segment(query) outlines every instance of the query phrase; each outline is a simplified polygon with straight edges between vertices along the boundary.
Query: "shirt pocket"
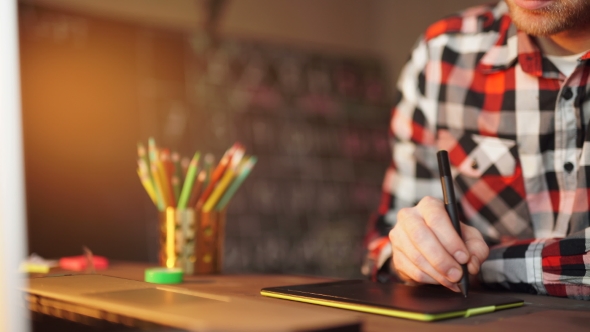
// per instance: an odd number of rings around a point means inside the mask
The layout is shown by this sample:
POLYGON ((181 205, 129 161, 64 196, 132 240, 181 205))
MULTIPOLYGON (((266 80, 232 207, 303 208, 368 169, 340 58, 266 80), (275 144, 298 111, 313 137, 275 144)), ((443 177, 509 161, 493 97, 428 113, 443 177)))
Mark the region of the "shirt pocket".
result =
POLYGON ((473 149, 460 160, 451 160, 459 172, 470 177, 481 177, 485 175, 496 175, 508 177, 514 175, 516 167, 516 160, 513 153, 516 143, 514 140, 495 137, 477 135, 472 133, 467 141, 471 141, 473 149))

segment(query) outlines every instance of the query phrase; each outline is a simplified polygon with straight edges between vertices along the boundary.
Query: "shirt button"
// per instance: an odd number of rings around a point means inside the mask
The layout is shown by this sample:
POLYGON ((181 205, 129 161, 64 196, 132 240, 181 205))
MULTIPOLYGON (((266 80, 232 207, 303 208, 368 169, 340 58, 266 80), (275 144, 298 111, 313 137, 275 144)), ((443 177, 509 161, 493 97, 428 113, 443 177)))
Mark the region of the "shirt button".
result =
POLYGON ((568 162, 564 164, 564 168, 568 173, 572 173, 571 172, 574 168, 574 167, 573 163, 569 162, 568 162))
POLYGON ((568 100, 572 98, 573 97, 573 93, 571 88, 567 87, 566 87, 562 93, 562 97, 566 100, 568 100))

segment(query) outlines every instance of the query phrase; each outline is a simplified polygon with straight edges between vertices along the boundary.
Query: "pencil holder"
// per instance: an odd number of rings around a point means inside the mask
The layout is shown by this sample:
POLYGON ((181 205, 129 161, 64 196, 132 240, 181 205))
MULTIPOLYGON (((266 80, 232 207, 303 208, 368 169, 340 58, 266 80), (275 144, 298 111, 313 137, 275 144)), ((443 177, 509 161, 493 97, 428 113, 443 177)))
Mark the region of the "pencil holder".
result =
POLYGON ((196 238, 196 242, 194 255, 195 261, 194 270, 196 274, 216 274, 221 273, 222 269, 225 231, 226 214, 225 210, 204 212, 199 209, 197 215, 196 238))
POLYGON ((170 268, 175 267, 183 269, 186 274, 194 274, 195 252, 195 210, 190 208, 186 209, 177 209, 169 206, 165 210, 159 213, 160 239, 159 261, 161 266, 170 268))

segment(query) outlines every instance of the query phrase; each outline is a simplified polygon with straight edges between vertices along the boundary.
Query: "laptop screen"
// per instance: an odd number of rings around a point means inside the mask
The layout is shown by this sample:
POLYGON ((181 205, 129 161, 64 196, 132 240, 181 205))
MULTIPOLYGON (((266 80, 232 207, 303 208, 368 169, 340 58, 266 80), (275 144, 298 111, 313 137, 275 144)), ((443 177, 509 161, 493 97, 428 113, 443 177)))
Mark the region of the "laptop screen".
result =
POLYGON ((18 48, 17 1, 0 1, 0 142, 0 331, 26 331, 28 328, 24 306, 18 304, 21 299, 19 291, 24 280, 17 272, 19 264, 25 256, 26 240, 25 233, 26 225, 22 133, 20 103, 20 89, 18 48))

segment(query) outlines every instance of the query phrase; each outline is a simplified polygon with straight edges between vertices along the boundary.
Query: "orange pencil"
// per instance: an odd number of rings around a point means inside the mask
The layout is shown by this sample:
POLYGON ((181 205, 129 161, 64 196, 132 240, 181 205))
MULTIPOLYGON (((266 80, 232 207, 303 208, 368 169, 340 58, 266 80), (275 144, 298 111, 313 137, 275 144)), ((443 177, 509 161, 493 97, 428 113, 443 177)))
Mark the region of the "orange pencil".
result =
POLYGON ((215 162, 215 158, 213 154, 209 153, 205 155, 204 162, 204 166, 206 173, 204 184, 205 189, 208 185, 210 181, 213 170, 213 166, 215 162))
POLYGON ((197 180, 193 187, 189 201, 188 206, 195 206, 201 194, 203 187, 207 174, 206 170, 201 170, 198 175, 197 180))
POLYGON ((168 200, 169 206, 176 206, 177 197, 175 197, 173 185, 172 180, 172 168, 173 166, 170 159, 170 151, 167 149, 163 149, 160 153, 160 158, 157 163, 158 169, 161 173, 164 190, 168 196, 168 200))
POLYGON ((167 176, 165 169, 161 161, 157 160, 159 161, 154 166, 159 175, 162 188, 163 192, 164 192, 164 196, 166 196, 167 207, 170 206, 175 206, 176 202, 175 204, 174 196, 172 192, 170 180, 167 176))
POLYGON ((201 207, 206 201, 214 189, 216 184, 221 178, 229 165, 233 155, 237 151, 242 151, 242 157, 243 155, 243 148, 240 143, 235 143, 232 147, 225 152, 219 163, 213 172, 209 183, 207 187, 201 196, 196 204, 197 208, 201 207))
POLYGON ((165 148, 163 148, 160 153, 160 157, 165 168, 167 175, 171 178, 174 173, 174 166, 172 162, 171 153, 169 149, 165 148))

